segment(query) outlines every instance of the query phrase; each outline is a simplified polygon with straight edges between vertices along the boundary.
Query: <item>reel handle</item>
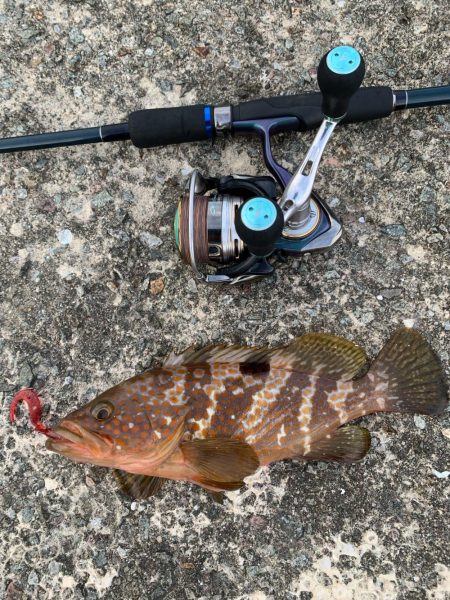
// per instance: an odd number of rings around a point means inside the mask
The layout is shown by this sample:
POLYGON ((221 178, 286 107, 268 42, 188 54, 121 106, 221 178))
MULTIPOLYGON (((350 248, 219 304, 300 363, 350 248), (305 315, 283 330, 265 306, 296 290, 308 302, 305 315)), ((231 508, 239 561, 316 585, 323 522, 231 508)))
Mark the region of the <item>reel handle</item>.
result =
POLYGON ((365 73, 365 64, 360 54, 353 48, 349 46, 339 46, 332 49, 321 59, 317 73, 318 83, 322 93, 322 108, 324 115, 324 119, 305 158, 294 174, 284 191, 279 203, 288 229, 298 234, 308 228, 311 221, 310 199, 318 167, 325 148, 337 124, 344 118, 349 106, 350 100, 361 84, 365 73))
POLYGON ((317 73, 318 84, 322 93, 322 110, 325 117, 335 120, 339 120, 345 116, 348 110, 350 99, 361 86, 365 73, 365 64, 363 59, 357 50, 349 46, 339 46, 332 49, 321 58, 317 73))

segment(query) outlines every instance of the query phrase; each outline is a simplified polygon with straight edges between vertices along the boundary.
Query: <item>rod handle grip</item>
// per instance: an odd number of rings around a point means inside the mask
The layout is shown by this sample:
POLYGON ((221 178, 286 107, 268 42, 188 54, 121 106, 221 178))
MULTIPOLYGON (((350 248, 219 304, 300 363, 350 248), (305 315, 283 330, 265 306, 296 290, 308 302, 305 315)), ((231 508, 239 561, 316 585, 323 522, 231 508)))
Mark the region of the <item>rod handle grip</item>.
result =
POLYGON ((213 128, 212 124, 213 112, 211 107, 201 104, 190 106, 147 109, 135 111, 130 114, 128 120, 130 139, 135 146, 144 148, 207 140, 213 136, 213 128))
MULTIPOLYGON (((272 118, 288 116, 296 117, 298 121, 298 131, 305 131, 319 127, 323 119, 322 107, 322 94, 318 92, 293 95, 278 96, 243 102, 233 107, 233 121, 249 121, 257 119, 272 118)), ((393 93, 391 88, 386 86, 379 86, 375 87, 361 88, 351 97, 349 108, 343 122, 362 122, 389 116, 393 111, 393 93)))

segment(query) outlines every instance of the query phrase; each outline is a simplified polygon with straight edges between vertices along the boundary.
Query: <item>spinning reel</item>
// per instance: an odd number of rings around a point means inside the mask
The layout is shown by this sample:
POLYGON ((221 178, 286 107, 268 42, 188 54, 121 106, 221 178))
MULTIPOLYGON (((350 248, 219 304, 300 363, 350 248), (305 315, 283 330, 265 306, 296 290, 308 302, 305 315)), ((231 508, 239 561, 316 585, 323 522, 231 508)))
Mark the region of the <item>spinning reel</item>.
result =
MULTIPOLYGON (((176 243, 183 260, 191 266, 198 278, 210 283, 237 283, 267 276, 273 273, 274 268, 268 261, 268 257, 275 253, 299 255, 309 252, 324 251, 336 243, 341 235, 342 227, 327 205, 313 189, 318 167, 325 147, 336 125, 345 117, 351 97, 361 85, 365 71, 364 61, 356 50, 347 46, 341 46, 333 49, 322 58, 318 68, 318 83, 322 93, 322 124, 305 158, 293 175, 276 162, 272 154, 270 140, 272 133, 289 128, 289 117, 279 117, 233 123, 234 133, 255 133, 261 137, 266 166, 274 177, 237 175, 218 178, 204 177, 197 169, 191 174, 176 211, 174 227, 176 243), (200 272, 200 265, 217 267, 215 273, 200 272)), ((222 118, 227 116, 224 110, 219 114, 222 118)))

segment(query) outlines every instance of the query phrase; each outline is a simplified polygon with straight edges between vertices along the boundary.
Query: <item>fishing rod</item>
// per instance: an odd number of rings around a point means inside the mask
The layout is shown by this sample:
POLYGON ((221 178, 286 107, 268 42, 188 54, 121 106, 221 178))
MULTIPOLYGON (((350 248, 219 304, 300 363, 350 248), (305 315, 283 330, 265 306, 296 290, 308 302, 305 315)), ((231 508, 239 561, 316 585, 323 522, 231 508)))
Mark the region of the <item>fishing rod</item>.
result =
POLYGON ((342 226, 325 202, 313 188, 320 160, 333 131, 338 124, 361 122, 387 117, 395 111, 450 104, 450 85, 406 90, 393 90, 388 86, 361 87, 365 72, 364 60, 358 51, 349 46, 337 46, 323 56, 316 72, 320 93, 279 96, 243 102, 236 105, 203 105, 138 110, 131 113, 127 122, 96 127, 0 139, 0 153, 45 149, 67 146, 129 140, 137 147, 144 148, 210 140, 223 135, 256 135, 261 139, 265 164, 271 176, 230 175, 223 177, 205 177, 197 169, 190 175, 176 210, 174 225, 176 244, 183 260, 190 265, 198 278, 210 283, 237 283, 271 275, 275 267, 267 260, 274 254, 301 255, 305 253, 324 251, 336 243, 341 236, 342 226), (289 131, 307 131, 320 128, 303 161, 293 174, 276 162, 271 149, 271 135, 289 131))

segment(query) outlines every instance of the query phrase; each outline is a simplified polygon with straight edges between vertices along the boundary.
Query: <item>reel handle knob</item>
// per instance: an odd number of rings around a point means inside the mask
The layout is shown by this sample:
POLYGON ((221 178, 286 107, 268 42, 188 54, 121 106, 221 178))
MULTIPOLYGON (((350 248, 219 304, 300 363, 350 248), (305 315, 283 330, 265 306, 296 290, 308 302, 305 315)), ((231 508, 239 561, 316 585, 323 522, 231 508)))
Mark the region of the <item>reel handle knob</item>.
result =
POLYGON ((240 206, 235 218, 235 228, 237 233, 241 239, 246 245, 251 254, 258 257, 268 257, 274 250, 276 241, 278 240, 284 227, 284 218, 283 213, 278 204, 264 197, 256 197, 247 201, 240 206))
POLYGON ((322 103, 322 111, 325 116, 334 120, 338 120, 344 116, 347 112, 350 100, 353 95, 360 87, 365 74, 365 64, 363 59, 357 50, 350 46, 339 46, 332 49, 321 58, 317 73, 318 84, 322 93, 323 98, 322 103))

